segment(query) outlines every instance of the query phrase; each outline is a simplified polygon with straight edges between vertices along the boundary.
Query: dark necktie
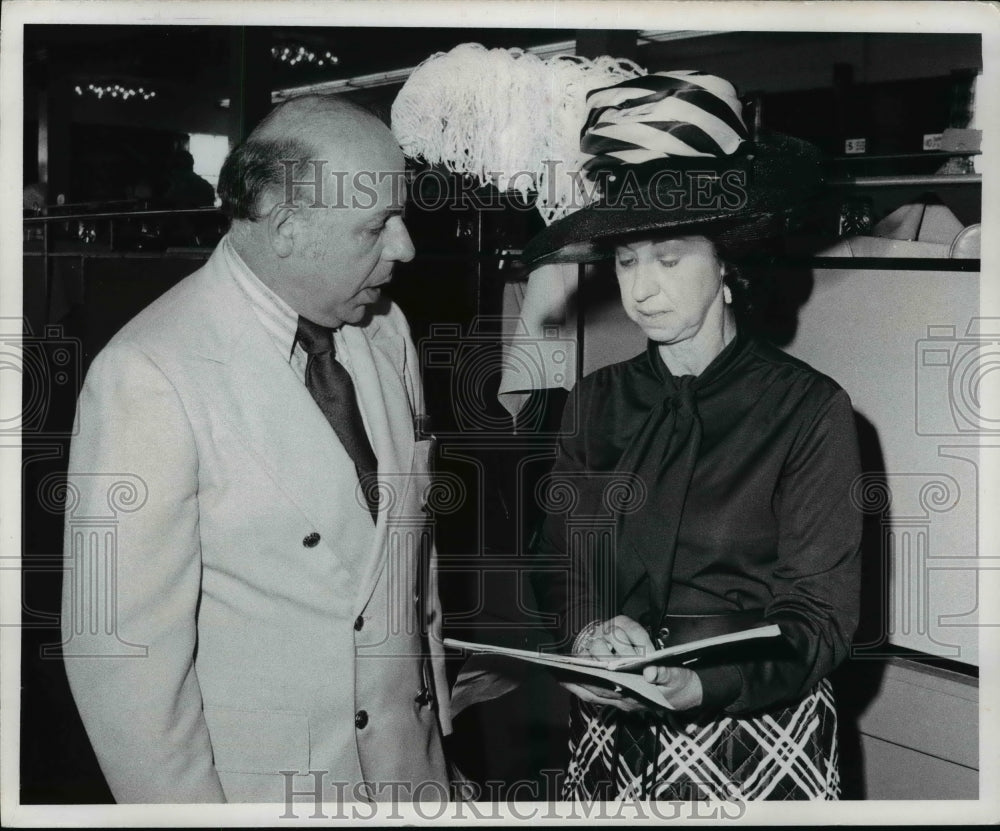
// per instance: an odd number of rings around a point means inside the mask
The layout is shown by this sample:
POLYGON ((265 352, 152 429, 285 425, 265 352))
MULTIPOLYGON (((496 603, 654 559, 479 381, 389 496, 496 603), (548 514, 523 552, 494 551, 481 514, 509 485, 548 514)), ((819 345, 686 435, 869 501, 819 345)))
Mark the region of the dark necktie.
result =
POLYGON ((308 355, 305 374, 306 386, 353 461, 373 520, 377 521, 378 503, 377 474, 377 460, 365 430, 351 377, 345 368, 336 360, 332 329, 314 323, 299 316, 296 338, 308 355))

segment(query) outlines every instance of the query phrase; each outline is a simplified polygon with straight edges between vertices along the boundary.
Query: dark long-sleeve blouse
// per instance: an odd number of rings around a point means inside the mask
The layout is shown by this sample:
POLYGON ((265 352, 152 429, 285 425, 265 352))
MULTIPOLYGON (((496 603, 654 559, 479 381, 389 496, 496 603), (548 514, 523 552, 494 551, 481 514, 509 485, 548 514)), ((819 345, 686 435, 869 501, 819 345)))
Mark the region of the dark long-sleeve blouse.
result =
POLYGON ((581 381, 575 404, 567 405, 558 457, 548 484, 549 511, 535 552, 541 567, 536 589, 542 608, 559 616, 569 637, 590 621, 624 614, 647 623, 662 614, 704 614, 761 609, 765 620, 780 625, 786 649, 749 660, 695 667, 703 686, 702 710, 746 714, 802 696, 846 657, 858 618, 861 516, 850 495, 860 468, 853 412, 848 395, 831 379, 768 344, 740 335, 698 376, 674 377, 662 362, 655 343, 633 359, 601 369, 581 381))

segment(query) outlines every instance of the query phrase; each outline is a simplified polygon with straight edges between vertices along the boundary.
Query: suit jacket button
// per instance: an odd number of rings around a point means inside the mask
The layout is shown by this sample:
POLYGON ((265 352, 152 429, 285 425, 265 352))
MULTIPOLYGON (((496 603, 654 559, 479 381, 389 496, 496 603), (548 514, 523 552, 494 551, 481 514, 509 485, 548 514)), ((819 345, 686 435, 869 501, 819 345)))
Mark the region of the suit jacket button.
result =
POLYGON ((364 624, 364 617, 360 614, 356 619, 354 623, 354 631, 362 631, 364 624))
POLYGON ((369 719, 366 711, 362 709, 357 712, 355 718, 355 727, 360 730, 366 727, 369 719))
POLYGON ((319 533, 315 532, 311 532, 302 539, 303 546, 310 548, 315 547, 319 543, 321 538, 319 533))

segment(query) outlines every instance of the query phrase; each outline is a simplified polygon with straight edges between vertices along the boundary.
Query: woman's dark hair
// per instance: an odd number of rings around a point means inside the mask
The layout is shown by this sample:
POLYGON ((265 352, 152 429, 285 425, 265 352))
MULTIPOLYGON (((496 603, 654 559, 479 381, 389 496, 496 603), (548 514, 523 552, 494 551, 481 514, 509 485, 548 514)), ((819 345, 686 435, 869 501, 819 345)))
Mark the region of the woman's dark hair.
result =
POLYGON ((725 264, 724 279, 732 294, 732 309, 741 327, 747 330, 759 332, 772 300, 775 262, 783 249, 782 237, 776 236, 734 241, 722 233, 716 241, 716 250, 721 262, 725 264))
POLYGON ((723 282, 730 290, 732 299, 731 307, 738 320, 742 322, 751 318, 755 310, 754 286, 749 276, 745 273, 744 268, 727 261, 723 261, 723 282))
POLYGON ((775 261, 769 257, 757 257, 737 264, 727 259, 722 260, 725 266, 723 277, 724 283, 729 287, 732 297, 731 307, 741 328, 759 335, 766 333, 771 325, 769 319, 773 312, 775 293, 778 289, 775 280, 775 261))
POLYGON ((281 188, 286 194, 293 183, 310 176, 309 161, 317 155, 305 142, 297 139, 255 139, 251 137, 230 152, 221 168, 217 191, 221 201, 221 208, 230 220, 256 220, 260 218, 260 201, 263 194, 271 188, 281 188), (287 181, 290 160, 295 163, 292 169, 291 182, 287 181))

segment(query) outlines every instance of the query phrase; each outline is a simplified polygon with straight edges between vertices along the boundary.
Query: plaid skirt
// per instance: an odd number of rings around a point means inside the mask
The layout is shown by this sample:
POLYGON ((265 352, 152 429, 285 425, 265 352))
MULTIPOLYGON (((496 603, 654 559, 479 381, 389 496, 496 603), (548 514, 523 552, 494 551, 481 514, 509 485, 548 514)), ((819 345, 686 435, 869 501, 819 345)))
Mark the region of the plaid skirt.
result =
POLYGON ((669 712, 653 714, 626 714, 614 708, 589 704, 573 697, 570 722, 570 760, 563 790, 563 799, 607 800, 626 799, 693 800, 836 800, 840 793, 836 712, 830 683, 825 679, 797 703, 746 717, 720 717, 689 720, 669 712))

